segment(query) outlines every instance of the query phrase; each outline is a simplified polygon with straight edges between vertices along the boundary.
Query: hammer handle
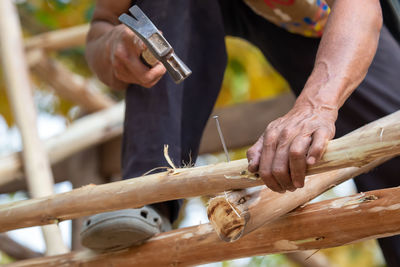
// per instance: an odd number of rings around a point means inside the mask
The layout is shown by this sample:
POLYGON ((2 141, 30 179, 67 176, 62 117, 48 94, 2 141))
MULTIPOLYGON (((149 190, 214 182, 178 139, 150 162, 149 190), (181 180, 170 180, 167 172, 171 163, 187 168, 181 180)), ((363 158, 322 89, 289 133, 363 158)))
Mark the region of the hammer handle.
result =
POLYGON ((140 57, 143 63, 150 68, 154 67, 158 62, 158 61, 149 50, 147 47, 141 54, 140 57))

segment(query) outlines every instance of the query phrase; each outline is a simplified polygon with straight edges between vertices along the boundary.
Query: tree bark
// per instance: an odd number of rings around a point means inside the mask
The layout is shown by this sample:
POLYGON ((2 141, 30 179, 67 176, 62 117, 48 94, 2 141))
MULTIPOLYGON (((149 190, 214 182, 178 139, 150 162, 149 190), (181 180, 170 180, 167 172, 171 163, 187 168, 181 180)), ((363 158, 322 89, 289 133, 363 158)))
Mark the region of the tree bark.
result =
POLYGON ((369 170, 380 164, 380 160, 368 165, 364 165, 379 157, 385 157, 383 161, 400 153, 400 124, 398 124, 400 112, 396 112, 369 124, 341 138, 329 142, 326 152, 321 160, 315 165, 308 168, 307 174, 313 174, 321 172, 327 172, 316 176, 307 177, 304 188, 282 194, 276 193, 266 188, 250 191, 246 190, 229 192, 212 199, 208 207, 208 215, 212 224, 222 240, 229 242, 236 240, 264 224, 269 222, 312 199, 332 187, 369 170), (363 166, 359 168, 347 168, 329 172, 333 167, 341 168, 347 166, 363 166))
POLYGON ((34 251, 20 244, 9 237, 5 234, 0 234, 0 251, 1 251, 5 253, 12 258, 17 260, 21 260, 40 257, 43 256, 42 254, 34 251))
POLYGON ((114 103, 114 101, 106 95, 102 93, 89 82, 79 75, 73 73, 56 60, 51 59, 44 54, 43 55, 40 60, 32 66, 32 71, 43 81, 50 85, 59 96, 76 104, 86 111, 91 113, 111 107, 114 103))
MULTIPOLYGON (((36 111, 32 97, 28 71, 24 53, 21 30, 16 9, 11 0, 4 0, 0 2, 0 44, 1 58, 6 84, 7 91, 11 106, 22 138, 24 150, 23 152, 24 164, 27 173, 29 189, 33 197, 41 197, 53 194, 53 179, 48 158, 38 136, 36 121, 36 111)), ((61 233, 57 225, 50 225, 42 228, 47 248, 47 254, 55 254, 64 253, 69 250, 65 246, 62 240, 61 233)))
MULTIPOLYGON (((97 112, 94 114, 86 116, 74 122, 62 133, 45 141, 45 147, 47 151, 50 162, 54 164, 80 151, 108 140, 116 136, 121 135, 124 115, 124 103, 119 103, 106 110, 97 112)), ((23 174, 21 157, 19 153, 13 153, 13 154, 6 156, 0 158, 0 186, 6 184, 15 179, 19 179, 23 174)))
POLYGON ((35 266, 83 266, 87 267, 118 266, 190 266, 238 258, 277 253, 285 253, 306 250, 327 248, 377 238, 400 234, 400 188, 390 188, 392 189, 379 190, 312 204, 299 208, 271 223, 263 226, 246 237, 233 243, 227 243, 220 240, 209 223, 164 233, 154 237, 142 245, 116 252, 111 252, 100 254, 88 250, 52 257, 48 257, 23 261, 10 265, 10 267, 35 266))

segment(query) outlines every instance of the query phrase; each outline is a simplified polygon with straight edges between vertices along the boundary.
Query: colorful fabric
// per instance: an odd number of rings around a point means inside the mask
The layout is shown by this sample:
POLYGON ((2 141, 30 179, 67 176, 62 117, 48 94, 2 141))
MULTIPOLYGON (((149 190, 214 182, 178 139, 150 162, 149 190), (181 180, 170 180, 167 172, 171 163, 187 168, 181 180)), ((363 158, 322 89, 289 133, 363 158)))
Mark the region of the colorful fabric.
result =
POLYGON ((289 31, 290 32, 303 35, 307 37, 319 37, 321 36, 329 14, 330 13, 330 9, 325 0, 244 0, 244 2, 252 8, 255 12, 271 22, 289 31))

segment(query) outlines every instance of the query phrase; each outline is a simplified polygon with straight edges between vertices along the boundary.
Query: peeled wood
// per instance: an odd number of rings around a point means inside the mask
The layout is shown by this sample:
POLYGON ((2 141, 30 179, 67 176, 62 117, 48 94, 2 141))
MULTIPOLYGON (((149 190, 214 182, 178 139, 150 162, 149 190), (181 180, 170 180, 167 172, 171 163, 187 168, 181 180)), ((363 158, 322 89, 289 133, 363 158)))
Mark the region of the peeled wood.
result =
POLYGON ((10 265, 11 267, 34 266, 83 266, 87 267, 118 266, 190 266, 238 258, 277 253, 285 253, 306 250, 326 248, 377 238, 400 234, 400 187, 369 192, 348 197, 330 200, 308 205, 298 209, 261 228, 247 236, 233 243, 222 242, 215 233, 210 224, 205 224, 164 233, 154 237, 142 245, 117 252, 98 254, 88 250, 52 257, 48 257, 23 261, 10 265))
POLYGON ((37 49, 52 50, 58 50, 65 49, 77 46, 85 45, 86 36, 89 30, 89 24, 82 25, 68 28, 49 32, 37 35, 33 37, 26 39, 25 44, 25 48, 29 50, 37 49))
POLYGON ((31 226, 47 224, 89 215, 119 209, 140 207, 147 204, 188 197, 210 194, 215 194, 219 192, 236 188, 245 188, 262 184, 261 180, 255 180, 244 177, 240 179, 227 179, 224 175, 235 176, 243 172, 245 160, 241 160, 228 163, 222 163, 194 168, 182 169, 149 175, 129 180, 125 180, 102 185, 90 185, 64 193, 46 197, 0 205, 0 232, 31 226))
MULTIPOLYGON (((19 228, 45 224, 113 210, 138 207, 148 204, 170 200, 216 193, 234 189, 240 189, 263 184, 260 179, 255 179, 254 175, 247 173, 247 160, 241 160, 193 168, 181 169, 176 170, 103 185, 85 187, 47 198, 23 201, 0 206, 0 232, 19 228), (43 205, 47 208, 42 210, 43 205)), ((379 136, 380 141, 376 145, 382 145, 379 149, 374 147, 375 156, 384 155, 385 148, 391 156, 398 146, 394 145, 400 142, 400 138, 392 141, 393 128, 398 128, 399 124, 390 125, 400 114, 398 112, 381 119, 364 127, 362 131, 358 130, 354 133, 362 137, 366 132, 375 133, 379 127, 385 127, 385 133, 379 136)), ((367 169, 354 167, 347 171, 356 173, 367 169)), ((359 165, 356 157, 349 161, 349 165, 359 165)), ((353 135, 346 135, 342 140, 353 140, 353 135)), ((371 150, 368 142, 365 146, 365 153, 371 150)), ((335 165, 330 162, 330 169, 335 165)), ((361 155, 360 161, 366 156, 361 155)), ((347 152, 351 155, 351 148, 347 152)), ((329 147, 326 154, 330 153, 329 147)), ((352 143, 348 145, 354 147, 352 143)), ((367 136, 366 138, 374 139, 367 136)))
POLYGON ((312 174, 320 172, 326 172, 315 176, 307 177, 304 188, 282 194, 273 192, 267 188, 255 190, 243 190, 226 193, 211 200, 208 207, 208 215, 212 224, 222 240, 229 242, 235 241, 264 224, 269 222, 312 199, 330 188, 356 176, 366 172, 390 158, 400 153, 400 136, 399 111, 367 125, 341 138, 331 141, 321 161, 307 170, 307 174, 312 174), (363 166, 359 168, 349 168, 328 172, 333 166, 340 168, 347 166, 363 166), (377 161, 367 164, 377 158, 377 161), (379 160, 380 157, 386 158, 379 160))
POLYGON ((35 258, 43 256, 42 254, 34 251, 20 244, 5 234, 0 234, 0 251, 4 252, 6 254, 14 259, 19 260, 34 258, 35 258))
POLYGON ((92 113, 112 106, 115 102, 110 98, 102 93, 87 80, 69 70, 60 63, 44 55, 33 65, 32 69, 35 74, 37 74, 40 79, 50 85, 59 96, 76 104, 86 111, 92 113))
MULTIPOLYGON (((23 48, 21 30, 16 9, 11 0, 1 0, 0 5, 0 56, 6 83, 7 92, 17 125, 20 131, 24 149, 23 154, 24 164, 27 174, 29 190, 33 197, 41 197, 53 194, 53 179, 47 156, 39 138, 36 123, 36 111, 31 93, 31 88, 28 71, 23 48)), ((57 225, 50 225, 42 228, 47 248, 48 255, 55 254, 64 253, 68 250, 63 243, 60 230, 57 225)))
POLYGON ((287 192, 283 194, 277 193, 272 191, 266 187, 234 191, 221 195, 210 200, 209 205, 207 209, 208 217, 216 232, 223 241, 230 242, 236 241, 260 227, 272 221, 314 198, 329 189, 345 181, 363 173, 367 172, 388 159, 381 159, 359 168, 357 167, 351 167, 332 171, 312 176, 307 176, 304 187, 293 192, 287 192))
MULTIPOLYGON (((85 116, 71 124, 64 132, 45 141, 45 147, 47 151, 50 162, 54 164, 80 151, 88 148, 94 145, 101 143, 121 134, 122 133, 124 113, 124 103, 119 103, 105 110, 97 112, 94 114, 85 116)), ((0 185, 5 184, 13 180, 20 178, 23 174, 21 157, 19 153, 14 153, 0 158, 0 185)))

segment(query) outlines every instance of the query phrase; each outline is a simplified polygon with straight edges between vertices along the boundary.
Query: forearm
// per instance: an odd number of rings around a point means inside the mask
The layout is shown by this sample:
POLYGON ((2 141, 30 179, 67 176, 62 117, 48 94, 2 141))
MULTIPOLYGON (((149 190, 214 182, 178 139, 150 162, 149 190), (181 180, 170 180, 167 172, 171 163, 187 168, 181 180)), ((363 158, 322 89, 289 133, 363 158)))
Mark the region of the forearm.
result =
POLYGON ((88 34, 87 40, 86 59, 92 71, 97 75, 100 80, 114 89, 125 89, 127 86, 127 84, 117 79, 113 71, 111 59, 110 54, 110 49, 111 42, 110 42, 113 37, 113 33, 112 31, 115 27, 114 25, 108 22, 104 21, 93 21, 90 30, 88 34))
POLYGON ((336 0, 334 4, 319 47, 313 71, 296 103, 298 105, 310 105, 314 108, 321 109, 338 110, 354 90, 361 82, 364 78, 373 59, 377 48, 382 21, 381 8, 378 0, 336 0))

